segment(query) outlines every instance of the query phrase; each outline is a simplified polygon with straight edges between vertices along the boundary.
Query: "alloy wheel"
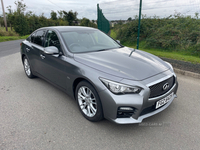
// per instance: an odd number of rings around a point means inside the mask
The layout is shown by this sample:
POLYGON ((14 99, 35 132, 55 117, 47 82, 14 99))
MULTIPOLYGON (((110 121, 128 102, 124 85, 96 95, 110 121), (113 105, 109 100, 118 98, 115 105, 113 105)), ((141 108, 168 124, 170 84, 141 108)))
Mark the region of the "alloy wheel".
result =
POLYGON ((24 66, 25 72, 27 75, 28 76, 32 75, 31 74, 30 66, 28 61, 26 57, 24 60, 24 66))
POLYGON ((78 91, 78 103, 80 108, 84 114, 88 117, 94 117, 96 115, 97 109, 97 104, 95 96, 92 91, 93 90, 91 90, 87 87, 85 86, 81 86, 78 91))

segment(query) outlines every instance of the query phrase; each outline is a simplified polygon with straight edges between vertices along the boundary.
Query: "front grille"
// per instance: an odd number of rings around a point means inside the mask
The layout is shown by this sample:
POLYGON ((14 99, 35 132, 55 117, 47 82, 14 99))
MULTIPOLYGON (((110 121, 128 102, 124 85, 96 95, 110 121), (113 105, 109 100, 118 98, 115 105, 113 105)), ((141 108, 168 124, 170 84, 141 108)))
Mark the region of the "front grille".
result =
POLYGON ((175 82, 175 77, 173 76, 161 82, 156 84, 149 87, 150 89, 150 97, 148 98, 153 98, 159 96, 160 96, 168 92, 173 86, 175 82), (169 87, 165 90, 163 90, 163 86, 167 83, 168 83, 169 87))

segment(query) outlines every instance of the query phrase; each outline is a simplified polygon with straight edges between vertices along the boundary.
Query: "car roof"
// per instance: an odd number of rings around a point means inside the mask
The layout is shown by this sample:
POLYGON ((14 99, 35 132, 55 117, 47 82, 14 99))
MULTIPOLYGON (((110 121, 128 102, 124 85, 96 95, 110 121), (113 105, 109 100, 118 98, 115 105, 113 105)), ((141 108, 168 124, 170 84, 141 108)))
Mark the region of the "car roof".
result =
POLYGON ((88 30, 97 30, 94 28, 89 27, 77 26, 53 26, 49 27, 44 27, 39 29, 55 29, 59 31, 59 32, 66 31, 73 31, 88 30))

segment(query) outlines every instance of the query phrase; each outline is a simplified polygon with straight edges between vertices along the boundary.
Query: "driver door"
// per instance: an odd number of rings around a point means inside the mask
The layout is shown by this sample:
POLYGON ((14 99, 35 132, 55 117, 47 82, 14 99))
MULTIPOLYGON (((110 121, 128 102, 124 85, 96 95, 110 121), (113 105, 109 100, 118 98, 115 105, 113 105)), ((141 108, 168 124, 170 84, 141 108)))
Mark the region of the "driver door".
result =
MULTIPOLYGON (((65 57, 64 55, 59 55, 61 56, 55 55, 53 55, 45 54, 44 51, 41 51, 40 56, 40 68, 39 73, 47 80, 55 84, 63 89, 66 89, 66 68, 66 62, 64 61, 65 57)), ((59 52, 63 54, 62 51, 61 47, 60 42, 57 35, 54 31, 49 30, 48 29, 47 34, 44 44, 44 47, 53 46, 57 47, 59 51, 59 52)))

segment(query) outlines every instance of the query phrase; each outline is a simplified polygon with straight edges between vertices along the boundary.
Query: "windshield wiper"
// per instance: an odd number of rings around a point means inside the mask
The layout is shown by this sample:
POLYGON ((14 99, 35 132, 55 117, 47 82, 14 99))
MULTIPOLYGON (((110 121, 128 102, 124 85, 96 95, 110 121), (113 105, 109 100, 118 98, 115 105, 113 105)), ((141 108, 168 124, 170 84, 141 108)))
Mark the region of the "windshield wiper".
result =
MULTIPOLYGON (((116 49, 115 47, 113 48, 109 48, 97 50, 95 51, 103 51, 107 50, 116 49)), ((117 48, 121 48, 123 47, 119 47, 117 48)))
POLYGON ((110 49, 101 49, 99 50, 96 51, 103 51, 108 50, 110 49))
POLYGON ((102 49, 96 51, 102 51, 114 49, 116 48, 105 48, 107 49, 102 49))
POLYGON ((129 57, 130 57, 135 50, 136 49, 133 49, 130 54, 129 57))

